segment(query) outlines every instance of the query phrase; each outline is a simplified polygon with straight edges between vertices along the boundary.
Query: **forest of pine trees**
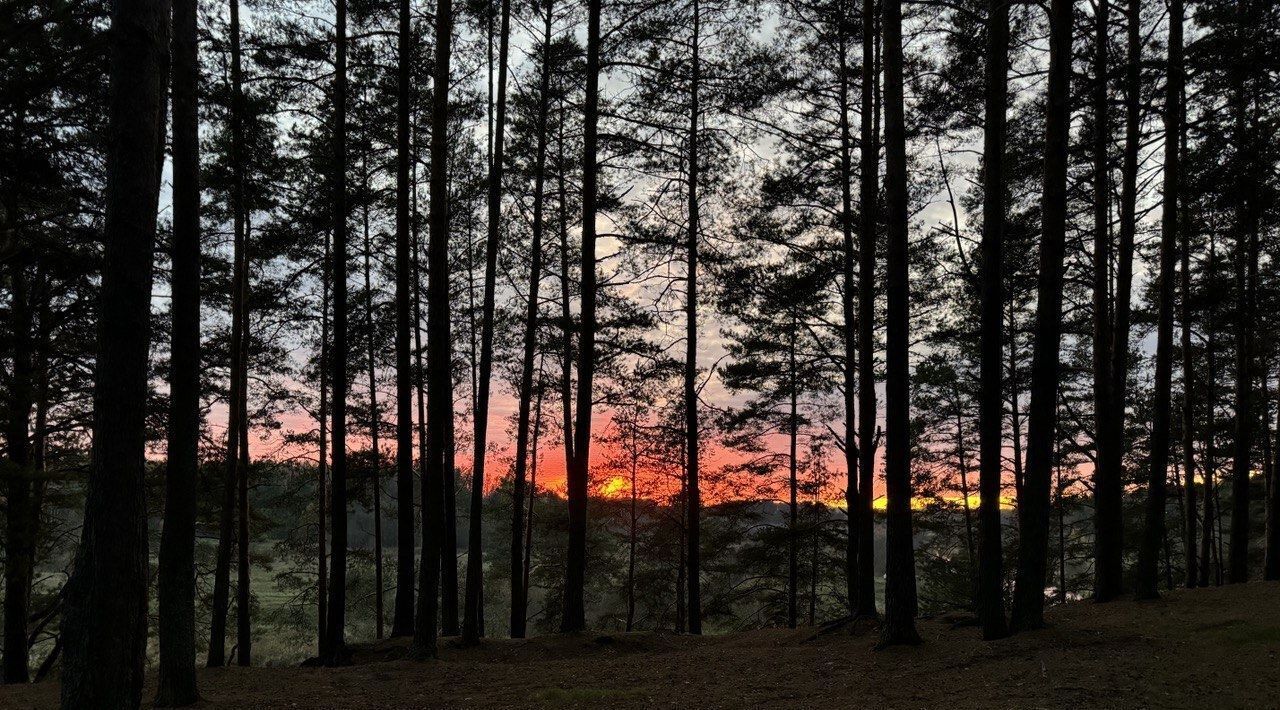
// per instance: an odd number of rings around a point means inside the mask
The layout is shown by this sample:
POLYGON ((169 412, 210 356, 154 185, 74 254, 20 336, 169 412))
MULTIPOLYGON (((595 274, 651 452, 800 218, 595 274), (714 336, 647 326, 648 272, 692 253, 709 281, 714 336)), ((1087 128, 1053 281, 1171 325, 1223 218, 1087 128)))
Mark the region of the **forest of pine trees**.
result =
POLYGON ((488 638, 603 630, 719 633, 756 628, 874 624, 879 647, 921 644, 920 616, 963 611, 993 640, 1046 626, 1046 608, 1073 600, 1155 599, 1172 589, 1280 579, 1280 4, 1262 0, 955 0, 464 0, 69 0, 0 2, 0 381, 4 684, 60 677, 63 708, 184 707, 199 700, 198 666, 350 663, 355 645, 404 636, 413 659, 435 659, 445 637, 469 648, 488 638))

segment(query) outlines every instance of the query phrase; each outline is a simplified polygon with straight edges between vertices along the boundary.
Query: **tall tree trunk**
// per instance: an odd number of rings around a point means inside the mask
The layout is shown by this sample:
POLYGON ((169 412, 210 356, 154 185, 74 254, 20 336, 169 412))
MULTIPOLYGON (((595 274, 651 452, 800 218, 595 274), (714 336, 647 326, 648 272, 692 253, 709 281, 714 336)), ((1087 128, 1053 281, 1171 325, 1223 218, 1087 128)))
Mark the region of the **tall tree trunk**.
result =
POLYGON ((852 140, 850 116, 850 70, 848 65, 849 41, 848 30, 850 22, 845 3, 841 1, 835 27, 839 61, 839 110, 840 150, 839 175, 841 190, 842 281, 843 291, 841 295, 844 359, 842 370, 844 403, 844 455, 847 473, 845 491, 847 530, 845 570, 846 592, 850 614, 856 614, 858 609, 859 491, 859 448, 856 424, 857 400, 857 340, 858 326, 855 314, 856 270, 852 193, 852 140))
POLYGON ((796 629, 798 621, 798 585, 799 581, 798 562, 798 472, 797 459, 798 437, 797 387, 796 378, 796 349, 795 336, 798 328, 793 310, 788 336, 788 397, 789 401, 787 425, 788 447, 788 487, 789 495, 788 518, 788 548, 787 620, 788 628, 796 629))
POLYGON ((1010 621, 1013 630, 1042 628, 1048 547, 1050 491, 1056 433, 1062 306, 1063 265, 1066 224, 1066 176, 1070 115, 1070 89, 1073 0, 1052 0, 1050 8, 1050 59, 1045 138, 1045 155, 1042 202, 1042 232, 1037 300, 1037 314, 1028 427, 1028 454, 1019 506, 1020 541, 1015 589, 1010 621))
POLYGON ((1121 508, 1122 486, 1116 449, 1114 419, 1121 415, 1114 411, 1113 344, 1114 327, 1119 325, 1112 317, 1110 296, 1111 284, 1110 169, 1108 157, 1110 136, 1108 69, 1109 16, 1110 8, 1108 0, 1099 0, 1095 7, 1093 48, 1095 77, 1092 92, 1094 117, 1093 158, 1094 275, 1093 280, 1093 387, 1095 430, 1095 463, 1093 475, 1095 536, 1095 601, 1110 601, 1122 591, 1122 539, 1121 508))
POLYGON ((559 273, 561 317, 561 345, 560 362, 561 366, 560 389, 565 460, 566 472, 572 467, 573 455, 573 429, 572 374, 573 352, 572 345, 573 322, 571 313, 568 226, 568 203, 565 174, 568 168, 564 151, 565 142, 564 129, 567 114, 561 101, 557 126, 557 192, 560 269, 559 273))
POLYGON ((466 593, 462 633, 464 642, 475 643, 483 634, 483 557, 482 528, 488 416, 492 369, 497 257, 500 245, 502 183, 504 168, 504 142, 506 119, 510 0, 501 0, 496 121, 492 126, 491 136, 493 149, 488 186, 488 221, 479 377, 479 394, 474 420, 475 428, 469 527, 466 593))
POLYGON ((531 460, 529 470, 528 501, 527 514, 525 518, 522 578, 522 594, 520 613, 527 619, 528 591, 530 587, 530 577, 533 537, 534 512, 537 490, 536 479, 538 460, 538 447, 540 440, 542 421, 542 400, 545 389, 542 379, 542 363, 540 360, 534 423, 532 441, 531 460))
POLYGON ((524 564, 522 551, 525 484, 529 443, 530 413, 533 396, 543 250, 545 176, 547 147, 546 128, 550 86, 550 48, 553 14, 553 3, 548 0, 543 19, 542 55, 535 131, 537 135, 535 157, 532 230, 530 252, 529 289, 526 309, 521 380, 518 395, 517 434, 513 488, 510 564, 511 587, 510 632, 512 638, 524 638, 526 630, 525 617, 527 592, 522 573, 524 564))
MULTIPOLYGON (((1181 296, 1180 313, 1181 327, 1180 336, 1183 395, 1182 410, 1182 451, 1185 498, 1184 512, 1185 516, 1185 587, 1192 588, 1198 585, 1200 563, 1207 567, 1207 559, 1197 557, 1197 494, 1195 480, 1195 378, 1192 345, 1190 234, 1185 210, 1180 210, 1180 284, 1181 296)), ((1172 28, 1170 35, 1169 79, 1178 81, 1181 89, 1176 97, 1179 112, 1175 118, 1179 127, 1178 139, 1180 149, 1185 146, 1186 130, 1183 103, 1183 75, 1181 38, 1183 17, 1181 0, 1170 6, 1170 23, 1179 23, 1174 36, 1172 28), (1178 63, 1174 66, 1175 52, 1178 63)), ((1176 207, 1179 196, 1175 192, 1171 197, 1176 207)))
POLYGON ((171 60, 173 64, 172 81, 173 226, 172 231, 170 404, 166 464, 164 517, 157 574, 159 665, 156 706, 177 707, 193 704, 199 699, 195 661, 195 532, 198 480, 200 424, 200 189, 198 93, 198 66, 197 0, 179 0, 173 3, 171 60))
POLYGON ((1277 424, 1276 459, 1271 460, 1266 488, 1265 527, 1265 548, 1263 578, 1268 581, 1280 580, 1280 518, 1280 473, 1276 473, 1280 468, 1280 424, 1277 424))
POLYGON ((10 292, 9 321, 12 344, 12 382, 9 393, 6 439, 8 461, 6 511, 6 555, 4 573, 5 599, 4 603, 3 678, 4 683, 25 683, 29 681, 27 632, 39 513, 30 438, 34 375, 32 363, 32 347, 33 323, 27 273, 28 254, 22 254, 10 264, 10 292))
POLYGON ((413 376, 410 357, 410 296, 414 275, 411 271, 410 209, 411 199, 410 166, 412 158, 410 126, 411 108, 410 87, 413 62, 413 31, 410 0, 398 0, 398 21, 396 186, 395 307, 396 323, 395 346, 396 368, 396 458, 397 578, 391 632, 392 637, 409 636, 413 631, 414 609, 414 562, 413 441, 412 401, 413 376))
POLYGON ((1253 399, 1255 301, 1258 261, 1258 221, 1253 188, 1256 184, 1255 165, 1256 161, 1248 112, 1250 100, 1244 77, 1250 15, 1245 1, 1236 5, 1237 34, 1235 41, 1240 49, 1235 53, 1231 70, 1237 181, 1235 280, 1237 307, 1235 316, 1236 346, 1235 437, 1232 467, 1232 505, 1228 565, 1228 583, 1246 582, 1249 574, 1250 500, 1250 474, 1254 424, 1253 399))
POLYGON ((104 239, 105 249, 100 291, 91 452, 81 541, 65 592, 61 705, 64 709, 99 708, 106 710, 137 708, 141 702, 147 640, 147 579, 148 551, 145 488, 145 447, 151 287, 158 198, 162 170, 171 6, 167 0, 121 0, 112 6, 110 45, 104 239))
POLYGON ((633 419, 630 423, 631 444, 630 459, 630 507, 628 545, 627 592, 627 612, 625 626, 625 630, 629 633, 633 631, 636 608, 636 595, 635 585, 638 517, 638 492, 637 487, 639 452, 638 433, 638 422, 633 419))
POLYGON ((434 658, 437 653, 438 624, 437 619, 440 580, 444 485, 448 424, 452 417, 452 346, 450 336, 448 249, 448 97, 453 19, 451 0, 437 0, 436 38, 430 145, 430 185, 428 267, 428 378, 427 446, 422 485, 423 533, 417 613, 413 644, 415 655, 434 658))
POLYGON ((243 141, 243 99, 241 71, 239 0, 230 0, 231 80, 231 107, 229 119, 232 138, 231 161, 233 174, 231 204, 234 237, 231 294, 232 320, 229 367, 228 413, 225 477, 223 483, 223 497, 216 557, 209 649, 206 664, 212 668, 226 664, 225 640, 230 591, 230 562, 236 534, 237 483, 242 474, 240 448, 244 411, 240 404, 247 386, 246 374, 243 368, 246 329, 243 285, 247 268, 243 161, 240 154, 243 141))
POLYGON ((1006 125, 1009 17, 1007 0, 990 0, 988 4, 984 141, 982 170, 984 202, 980 273, 981 305, 979 427, 980 446, 979 499, 980 562, 976 606, 982 623, 984 639, 1000 638, 1008 634, 1004 610, 1000 496, 1002 487, 1003 413, 1002 353, 1004 301, 1002 275, 1002 261, 1005 212, 1004 158, 1006 125))
POLYGON ((698 337, 697 300, 698 243, 700 226, 699 205, 699 92, 701 79, 700 50, 700 6, 698 0, 693 0, 691 51, 690 103, 688 145, 688 218, 686 246, 686 293, 685 314, 686 326, 684 376, 685 431, 688 479, 687 511, 689 543, 687 549, 687 578, 688 631, 693 634, 701 634, 700 565, 701 542, 700 533, 701 501, 699 474, 699 428, 698 397, 696 381, 698 337))
POLYGON ((862 0, 862 51, 859 148, 860 154, 859 186, 860 216, 858 254, 857 335, 858 404, 857 533, 857 583, 854 617, 871 618, 877 617, 875 579, 874 471, 876 447, 875 336, 875 278, 879 153, 878 99, 879 75, 876 59, 876 0, 862 0))
POLYGON ((886 268, 887 298, 886 331, 886 441, 885 474, 887 502, 885 621, 881 633, 880 646, 918 643, 920 639, 915 627, 917 604, 911 504, 909 409, 909 303, 908 258, 909 244, 903 53, 901 0, 882 0, 885 79, 886 194, 888 239, 886 268))
POLYGON ((322 270, 321 333, 319 368, 320 372, 320 396, 318 417, 319 435, 318 439, 317 522, 317 552, 318 568, 317 591, 317 646, 323 647, 326 637, 328 591, 328 562, 326 524, 326 512, 328 508, 328 437, 329 415, 328 386, 329 382, 330 332, 331 230, 326 230, 322 270))
MULTIPOLYGON (((1214 315, 1211 308, 1206 314, 1206 331, 1205 335, 1207 370, 1206 390, 1209 395, 1206 417, 1204 448, 1204 476, 1205 498, 1201 544, 1200 586, 1208 586, 1210 582, 1211 563, 1215 552, 1214 535, 1217 524, 1215 520, 1217 509, 1217 491, 1216 480, 1217 468, 1216 453, 1213 436, 1217 411, 1216 403, 1217 383, 1217 334, 1214 315)), ((1216 241, 1212 229, 1209 233, 1209 258, 1207 272, 1210 284, 1217 273, 1216 241)), ((1217 554, 1217 577, 1221 576, 1221 555, 1217 554)))
MULTIPOLYGON (((373 510, 374 560, 375 633, 377 639, 383 639, 384 610, 383 595, 383 564, 381 524, 381 451, 379 441, 381 423, 378 408, 373 311, 374 294, 371 281, 371 269, 372 247, 370 235, 369 207, 367 199, 363 207, 363 272, 366 297, 365 326, 368 334, 366 358, 370 404, 368 425, 370 434, 371 467, 369 477, 371 498, 373 510)), ((371 194, 366 154, 362 159, 365 194, 371 194)))
POLYGON ((584 100, 582 204, 581 292, 580 325, 574 454, 567 478, 569 523, 564 602, 561 632, 583 631, 586 625, 584 589, 585 583, 587 514, 595 355, 597 281, 596 270, 596 221, 598 183, 597 132, 599 97, 601 0, 587 0, 586 88, 584 100))
MULTIPOLYGON (((1150 475, 1146 508, 1146 518, 1136 577, 1136 595, 1140 598, 1157 598, 1158 557, 1165 538, 1166 474, 1169 460, 1172 388, 1174 274, 1178 232, 1178 195, 1180 187, 1180 159, 1179 152, 1182 82, 1182 0, 1172 0, 1169 7, 1170 19, 1166 89, 1164 112, 1165 146, 1162 228, 1160 251, 1160 268, 1157 285, 1158 303, 1155 397, 1150 450, 1150 475)), ((1137 18, 1136 7, 1131 6, 1131 25, 1137 18)), ((1193 486, 1187 486, 1189 500, 1193 486)), ((1131 63, 1136 62, 1136 56, 1131 56, 1131 63)))
POLYGON ((345 640, 348 493, 347 474, 347 398, 349 393, 347 328, 348 314, 348 239, 347 170, 347 11, 346 0, 337 0, 335 31, 336 59, 334 82, 334 163, 332 167, 334 252, 332 266, 334 299, 332 377, 333 382, 331 513, 331 572, 326 641, 321 650, 325 663, 331 666, 348 662, 345 640))

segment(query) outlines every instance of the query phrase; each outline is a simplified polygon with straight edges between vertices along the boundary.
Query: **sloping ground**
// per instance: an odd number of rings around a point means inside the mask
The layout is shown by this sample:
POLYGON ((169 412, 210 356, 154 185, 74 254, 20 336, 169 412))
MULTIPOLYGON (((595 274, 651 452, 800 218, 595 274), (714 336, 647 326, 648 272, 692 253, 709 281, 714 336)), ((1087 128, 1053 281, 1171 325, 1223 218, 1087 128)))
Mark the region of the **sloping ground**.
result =
MULTIPOLYGON (((1158 602, 1074 603, 1052 610, 1051 628, 992 643, 983 642, 975 628, 953 628, 940 620, 920 622, 924 645, 873 652, 874 633, 841 631, 814 638, 812 631, 768 630, 701 639, 654 634, 538 638, 527 641, 492 640, 475 649, 444 648, 439 662, 421 663, 402 659, 404 644, 397 641, 357 651, 354 667, 335 669, 287 668, 232 668, 201 671, 204 708, 696 708, 942 708, 949 710, 1008 708, 1280 708, 1280 583, 1254 583, 1235 587, 1173 592, 1158 602)), ((43 708, 56 706, 56 683, 0 691, 0 707, 43 708)))

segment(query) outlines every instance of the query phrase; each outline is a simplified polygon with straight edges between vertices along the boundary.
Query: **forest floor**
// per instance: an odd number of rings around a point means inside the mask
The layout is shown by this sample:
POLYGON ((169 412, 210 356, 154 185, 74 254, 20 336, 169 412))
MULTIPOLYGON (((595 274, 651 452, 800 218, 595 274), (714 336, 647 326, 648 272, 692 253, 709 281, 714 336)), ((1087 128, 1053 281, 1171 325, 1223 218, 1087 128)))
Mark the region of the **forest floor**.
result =
MULTIPOLYGON (((426 663, 403 659, 407 645, 402 639, 356 649, 353 666, 336 669, 286 667, 232 668, 201 670, 202 708, 727 708, 942 708, 949 710, 1012 708, 1280 708, 1280 583, 1252 583, 1238 586, 1173 592, 1156 602, 1070 603, 1049 611, 1050 628, 994 642, 982 642, 978 629, 943 618, 919 622, 923 645, 874 651, 875 632, 865 627, 816 635, 813 629, 756 631, 698 638, 650 633, 538 637, 523 641, 490 639, 478 647, 463 649, 444 641, 439 661, 426 663)), ((57 706, 57 683, 52 679, 36 686, 0 688, 0 708, 45 708, 57 706)))

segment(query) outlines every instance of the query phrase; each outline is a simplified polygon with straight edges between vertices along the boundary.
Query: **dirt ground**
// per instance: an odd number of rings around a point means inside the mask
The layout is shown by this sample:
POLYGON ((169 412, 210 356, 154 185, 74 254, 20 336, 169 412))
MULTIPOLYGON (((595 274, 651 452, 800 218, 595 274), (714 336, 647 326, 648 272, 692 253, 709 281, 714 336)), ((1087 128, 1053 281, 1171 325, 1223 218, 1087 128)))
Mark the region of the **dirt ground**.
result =
MULTIPOLYGON (((1051 610, 1050 628, 995 642, 982 642, 977 629, 938 619, 919 623, 925 642, 918 647, 872 651, 875 635, 871 630, 840 631, 815 637, 813 630, 767 630, 703 638, 647 633, 535 638, 527 641, 489 640, 479 648, 461 649, 445 644, 439 662, 403 660, 404 643, 396 641, 357 650, 354 666, 337 669, 287 668, 227 668, 201 671, 202 708, 653 708, 942 708, 949 710, 1004 708, 1280 708, 1280 583, 1253 583, 1234 587, 1174 592, 1157 602, 1074 603, 1051 610)), ((0 708, 47 708, 57 706, 56 680, 39 685, 0 689, 0 708)))

